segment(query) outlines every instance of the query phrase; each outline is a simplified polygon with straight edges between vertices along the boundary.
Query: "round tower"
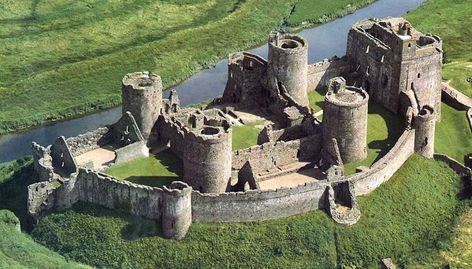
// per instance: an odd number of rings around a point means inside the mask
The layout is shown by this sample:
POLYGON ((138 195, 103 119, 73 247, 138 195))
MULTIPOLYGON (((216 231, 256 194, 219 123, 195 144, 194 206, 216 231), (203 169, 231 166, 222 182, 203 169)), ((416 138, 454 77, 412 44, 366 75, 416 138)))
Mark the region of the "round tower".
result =
POLYGON ((184 238, 192 222, 191 199, 192 188, 187 185, 186 183, 178 181, 173 181, 169 187, 163 186, 163 198, 162 223, 162 231, 165 238, 179 240, 184 238))
POLYGON ((323 128, 323 144, 327 146, 334 137, 337 141, 339 150, 343 163, 349 163, 364 160, 367 156, 367 136, 368 96, 367 92, 359 88, 347 86, 344 78, 333 78, 330 82, 329 90, 326 95, 324 101, 323 120, 322 124, 323 128))
POLYGON ((415 136, 415 152, 416 152, 428 158, 433 158, 434 152, 435 125, 435 114, 434 109, 429 106, 424 106, 417 115, 414 120, 415 136))
POLYGON ((145 139, 148 139, 151 130, 161 111, 162 105, 162 82, 160 76, 147 72, 137 72, 128 74, 122 79, 122 113, 125 114, 127 110, 132 113, 141 132, 145 139))
POLYGON ((204 126, 202 129, 193 130, 186 135, 187 144, 184 151, 183 165, 184 167, 184 181, 190 184, 194 189, 204 193, 221 193, 226 191, 231 176, 232 158, 232 136, 231 127, 226 129, 221 127, 204 126))
MULTIPOLYGON (((292 98, 300 104, 304 106, 308 106, 307 88, 308 54, 308 44, 306 40, 300 36, 287 34, 271 33, 268 44, 268 73, 269 85, 273 84, 277 81, 283 84, 292 98)), ((277 87, 277 85, 272 85, 272 87, 277 87)))

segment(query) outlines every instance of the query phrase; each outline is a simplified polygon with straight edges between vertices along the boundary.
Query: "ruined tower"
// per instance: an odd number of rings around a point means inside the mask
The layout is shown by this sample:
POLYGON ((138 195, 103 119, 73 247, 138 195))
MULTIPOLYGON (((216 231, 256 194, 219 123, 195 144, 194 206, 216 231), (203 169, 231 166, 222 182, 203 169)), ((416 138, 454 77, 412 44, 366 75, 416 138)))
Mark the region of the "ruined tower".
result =
POLYGON ((151 130, 158 117, 161 112, 162 104, 162 82, 160 76, 147 72, 138 72, 127 74, 122 81, 122 110, 124 115, 128 111, 132 113, 141 132, 145 139, 148 139, 151 130))
POLYGON ((366 90, 372 100, 382 104, 390 111, 398 113, 400 106, 400 92, 413 92, 419 107, 428 106, 435 108, 435 116, 439 118, 440 114, 442 67, 442 41, 439 37, 428 34, 424 35, 413 28, 410 23, 402 18, 387 18, 382 20, 376 19, 367 19, 354 24, 349 32, 348 38, 347 53, 351 66, 352 82, 366 90))
POLYGON ((434 109, 428 106, 424 106, 420 111, 418 115, 414 120, 415 136, 415 152, 416 152, 428 158, 432 158, 434 153, 435 124, 436 120, 435 116, 434 109))
POLYGON ((178 181, 173 181, 168 189, 165 185, 163 188, 163 199, 162 222, 162 231, 165 238, 180 240, 184 238, 192 222, 191 197, 192 188, 187 185, 186 183, 178 181))
POLYGON ((349 163, 362 160, 366 158, 367 154, 366 148, 367 144, 367 128, 368 102, 369 96, 364 90, 354 87, 346 86, 346 82, 342 77, 337 77, 330 81, 329 89, 325 97, 324 104, 323 120, 322 124, 323 128, 323 144, 327 145, 335 138, 339 147, 339 150, 343 163, 349 163))
POLYGON ((272 32, 269 38, 268 47, 268 82, 271 87, 278 87, 277 83, 283 84, 287 90, 288 94, 296 101, 303 106, 308 106, 307 87, 308 53, 308 44, 306 40, 299 35, 281 34, 277 32, 272 32))
POLYGON ((188 142, 184 152, 183 164, 184 168, 184 180, 192 186, 196 190, 206 193, 220 193, 226 191, 231 176, 232 156, 232 135, 231 128, 207 126, 204 126, 203 128, 190 131, 186 136, 188 142))

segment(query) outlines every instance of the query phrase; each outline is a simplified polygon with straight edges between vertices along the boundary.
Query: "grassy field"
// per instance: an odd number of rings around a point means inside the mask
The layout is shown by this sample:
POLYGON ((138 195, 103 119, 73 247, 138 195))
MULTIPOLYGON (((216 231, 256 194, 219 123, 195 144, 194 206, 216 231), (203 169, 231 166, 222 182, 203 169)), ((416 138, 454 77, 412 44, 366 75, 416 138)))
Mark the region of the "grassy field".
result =
POLYGON ((155 187, 161 187, 179 179, 183 173, 182 161, 169 150, 167 150, 151 156, 150 157, 137 159, 126 163, 110 167, 104 172, 115 177, 135 183, 155 187))
POLYGON ((232 150, 244 149, 256 145, 258 136, 262 129, 255 127, 258 125, 262 124, 262 121, 257 121, 255 122, 250 122, 244 125, 238 126, 234 126, 232 136, 232 150))
MULTIPOLYGON (((120 101, 120 80, 126 73, 139 70, 149 70, 161 74, 165 88, 176 84, 201 69, 212 65, 230 52, 247 49, 265 42, 268 32, 283 27, 295 4, 303 5, 295 9, 292 15, 298 19, 290 21, 290 25, 296 25, 302 21, 335 13, 339 10, 345 10, 347 1, 341 1, 343 5, 326 5, 324 0, 206 0, 184 1, 133 0, 45 1, 8 0, 2 2, 0 38, 0 89, 0 133, 89 112, 118 105, 120 101), (306 13, 304 7, 323 6, 322 12, 306 13)), ((365 0, 350 0, 354 3, 370 2, 365 0)))
POLYGON ((362 214, 361 222, 349 227, 336 224, 323 212, 318 211, 282 219, 250 223, 206 224, 193 224, 186 238, 180 242, 163 239, 154 222, 125 215, 87 204, 78 204, 74 209, 48 216, 31 232, 34 239, 69 258, 98 267, 181 268, 197 267, 202 268, 228 267, 233 268, 247 267, 256 268, 264 267, 291 268, 376 268, 379 258, 392 257, 399 265, 422 264, 444 260, 437 249, 447 249, 451 244, 455 224, 467 202, 458 200, 460 178, 443 164, 414 155, 395 175, 390 181, 368 196, 359 198, 362 214))
POLYGON ((70 262, 60 255, 35 242, 27 235, 16 230, 15 225, 10 222, 16 217, 10 211, 0 210, 0 235, 0 268, 91 268, 74 262, 70 262))
MULTIPOLYGON (((345 165, 345 174, 348 175, 355 173, 356 166, 371 166, 376 161, 385 155, 388 151, 395 143, 401 134, 403 127, 403 122, 399 117, 388 111, 380 105, 370 101, 368 109, 368 124, 367 147, 368 156, 365 160, 358 162, 345 165)), ((322 91, 312 91, 308 94, 310 103, 310 107, 317 111, 322 110, 322 106, 325 92, 321 90, 322 91)))
POLYGON ((436 127, 435 152, 443 153, 463 163, 464 161, 464 155, 468 153, 472 153, 472 133, 466 118, 466 111, 459 111, 443 103, 441 112, 442 116, 441 122, 437 123, 436 127))

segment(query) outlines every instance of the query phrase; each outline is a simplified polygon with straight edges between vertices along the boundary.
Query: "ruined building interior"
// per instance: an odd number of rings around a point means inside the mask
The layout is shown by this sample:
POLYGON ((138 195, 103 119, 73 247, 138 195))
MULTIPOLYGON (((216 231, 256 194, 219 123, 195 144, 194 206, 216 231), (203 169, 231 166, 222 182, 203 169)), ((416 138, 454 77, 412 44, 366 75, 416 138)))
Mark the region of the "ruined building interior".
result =
POLYGON ((308 44, 302 36, 274 32, 270 34, 268 42, 268 59, 246 52, 237 52, 229 56, 227 84, 223 95, 215 99, 205 108, 181 108, 177 91, 171 90, 169 98, 164 98, 161 77, 149 72, 130 73, 123 78, 122 87, 123 115, 117 123, 71 138, 60 137, 52 145, 45 147, 33 143, 34 166, 40 180, 29 187, 28 210, 35 222, 50 211, 66 209, 79 201, 89 202, 156 220, 162 225, 164 237, 182 240, 192 222, 250 221, 288 216, 317 209, 325 209, 338 223, 355 224, 361 216, 356 196, 369 193, 392 176, 409 156, 416 152, 428 158, 433 158, 435 121, 439 120, 441 93, 442 42, 439 37, 420 33, 402 18, 367 19, 354 24, 349 32, 346 56, 308 65, 308 44), (104 168, 158 152, 169 149, 183 162, 183 174, 180 180, 162 188, 150 187, 119 180, 103 173, 104 168), (364 160, 367 156, 367 120, 369 102, 376 102, 404 119, 404 132, 390 151, 370 167, 360 167, 354 175, 344 176, 344 165, 364 160), (232 127, 256 121, 262 122, 257 144, 249 149, 232 150, 232 127), (308 92, 327 87, 322 114, 309 108, 308 92), (55 179, 61 183, 59 187, 52 184, 55 179))

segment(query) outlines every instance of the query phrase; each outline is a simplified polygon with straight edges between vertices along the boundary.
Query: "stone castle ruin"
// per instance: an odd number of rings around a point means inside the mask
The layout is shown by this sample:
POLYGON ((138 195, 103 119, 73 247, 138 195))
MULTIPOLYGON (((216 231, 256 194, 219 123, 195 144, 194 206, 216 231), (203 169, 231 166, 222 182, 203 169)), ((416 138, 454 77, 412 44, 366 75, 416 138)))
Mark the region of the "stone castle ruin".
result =
POLYGON ((336 221, 343 224, 354 224, 360 219, 360 209, 355 197, 369 193, 391 177, 414 152, 432 159, 434 152, 434 128, 439 116, 441 92, 442 41, 439 37, 421 34, 402 18, 368 19, 355 24, 349 32, 346 56, 311 64, 307 63, 308 43, 298 35, 273 33, 269 35, 268 59, 246 52, 237 52, 229 56, 227 85, 222 97, 214 99, 206 109, 181 108, 177 93, 173 90, 167 99, 162 97, 162 82, 158 75, 147 72, 132 73, 125 76, 122 82, 123 116, 116 124, 67 139, 61 137, 52 145, 45 148, 33 142, 34 165, 40 181, 29 186, 28 211, 36 221, 49 212, 68 208, 81 200, 134 215, 156 220, 167 238, 182 239, 192 222, 233 222, 262 220, 284 217, 322 208, 336 221), (162 188, 150 187, 119 180, 101 172, 107 167, 158 152, 165 149, 171 150, 183 162, 183 175, 180 180, 162 188), (361 161, 367 157, 367 119, 369 100, 378 103, 405 119, 404 132, 390 151, 371 166, 359 168, 357 174, 344 176, 344 164, 361 161), (252 118, 263 119, 263 126, 256 146, 240 150, 232 150, 232 127, 248 123, 252 118), (309 105, 308 92, 320 88, 327 88, 321 122, 309 105))

